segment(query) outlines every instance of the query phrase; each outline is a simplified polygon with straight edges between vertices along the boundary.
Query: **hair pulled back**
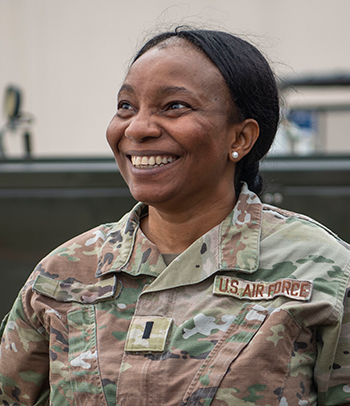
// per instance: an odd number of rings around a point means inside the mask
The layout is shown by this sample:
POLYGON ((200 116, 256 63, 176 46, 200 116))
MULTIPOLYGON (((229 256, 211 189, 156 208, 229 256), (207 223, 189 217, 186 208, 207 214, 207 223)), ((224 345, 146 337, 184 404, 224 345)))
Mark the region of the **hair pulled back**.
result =
POLYGON ((240 190, 242 181, 246 182, 250 190, 259 195, 262 190, 262 180, 259 169, 260 161, 270 149, 275 136, 279 119, 279 99, 276 81, 273 73, 265 57, 250 43, 229 33, 211 30, 185 29, 180 27, 173 31, 165 32, 155 36, 143 46, 134 58, 133 63, 148 50, 171 38, 178 38, 187 41, 204 54, 214 63, 221 73, 229 89, 235 111, 233 111, 232 117, 239 122, 252 117, 258 122, 260 130, 259 137, 250 152, 237 163, 234 182, 237 195, 240 190))

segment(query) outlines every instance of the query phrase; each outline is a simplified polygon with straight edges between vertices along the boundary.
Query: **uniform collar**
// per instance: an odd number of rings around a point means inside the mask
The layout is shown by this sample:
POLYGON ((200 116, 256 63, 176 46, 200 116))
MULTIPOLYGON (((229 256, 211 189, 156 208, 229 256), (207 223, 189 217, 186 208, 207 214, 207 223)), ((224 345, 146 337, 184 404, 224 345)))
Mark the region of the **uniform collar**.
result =
POLYGON ((259 247, 262 212, 262 204, 256 195, 248 190, 244 183, 236 205, 233 210, 225 220, 197 240, 167 267, 157 247, 144 236, 140 229, 140 220, 148 209, 144 204, 138 203, 131 212, 123 218, 113 227, 101 249, 96 277, 115 272, 124 272, 134 275, 149 275, 157 277, 156 281, 152 283, 161 288, 178 286, 200 282, 219 270, 224 271, 232 270, 241 272, 252 273, 258 268, 259 258, 259 247))

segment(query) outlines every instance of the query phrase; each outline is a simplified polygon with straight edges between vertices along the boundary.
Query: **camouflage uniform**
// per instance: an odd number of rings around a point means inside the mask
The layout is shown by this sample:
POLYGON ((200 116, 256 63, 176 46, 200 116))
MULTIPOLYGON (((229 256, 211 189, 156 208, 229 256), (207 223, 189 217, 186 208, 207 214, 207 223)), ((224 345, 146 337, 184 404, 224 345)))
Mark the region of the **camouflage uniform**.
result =
POLYGON ((305 217, 262 204, 257 197, 244 187, 236 207, 224 221, 199 239, 167 267, 157 249, 139 230, 139 221, 148 209, 141 204, 117 223, 100 226, 62 245, 39 264, 23 289, 3 326, 0 365, 0 400, 3 405, 138 405, 188 405, 268 405, 293 406, 350 404, 350 342, 349 247, 321 226, 305 217))

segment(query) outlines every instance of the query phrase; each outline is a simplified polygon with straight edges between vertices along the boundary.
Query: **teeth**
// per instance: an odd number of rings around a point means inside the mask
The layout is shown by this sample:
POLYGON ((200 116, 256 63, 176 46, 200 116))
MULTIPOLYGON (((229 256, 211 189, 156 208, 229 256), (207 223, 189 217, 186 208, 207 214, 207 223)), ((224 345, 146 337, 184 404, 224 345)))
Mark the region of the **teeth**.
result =
POLYGON ((141 157, 139 156, 137 157, 132 157, 134 158, 134 162, 132 163, 135 165, 140 165, 141 163, 141 157))
POLYGON ((136 167, 143 168, 147 168, 166 165, 167 164, 172 162, 176 160, 177 158, 173 156, 161 156, 157 155, 159 156, 131 156, 131 160, 132 164, 136 167))

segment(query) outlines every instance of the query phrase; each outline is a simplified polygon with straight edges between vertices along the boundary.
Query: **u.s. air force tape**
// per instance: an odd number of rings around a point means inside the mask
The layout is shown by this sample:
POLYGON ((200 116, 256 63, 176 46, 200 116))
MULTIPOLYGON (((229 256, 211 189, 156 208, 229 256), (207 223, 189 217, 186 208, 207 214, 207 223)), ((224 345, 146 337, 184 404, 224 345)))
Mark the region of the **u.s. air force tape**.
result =
POLYGON ((213 293, 215 294, 232 296, 240 299, 259 300, 269 300, 279 296, 284 296, 294 300, 309 301, 311 297, 313 284, 309 281, 292 279, 281 279, 271 282, 258 281, 254 282, 248 281, 233 277, 221 275, 217 275, 214 282, 213 293))

